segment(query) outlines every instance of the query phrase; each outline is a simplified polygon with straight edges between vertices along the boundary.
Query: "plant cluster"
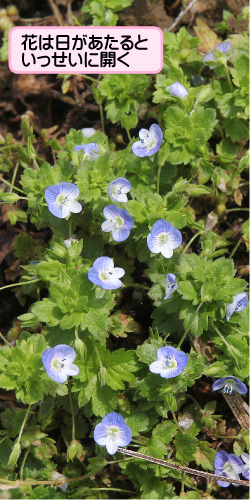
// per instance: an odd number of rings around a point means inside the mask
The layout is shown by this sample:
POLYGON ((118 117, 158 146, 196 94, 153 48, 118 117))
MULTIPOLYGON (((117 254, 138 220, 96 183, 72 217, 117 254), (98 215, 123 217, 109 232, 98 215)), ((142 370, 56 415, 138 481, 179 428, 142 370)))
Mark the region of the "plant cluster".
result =
MULTIPOLYGON (((16 498, 99 498, 98 488, 102 489, 102 498, 109 498, 110 480, 99 474, 120 446, 133 445, 139 452, 158 458, 168 455, 173 462, 211 471, 228 478, 249 477, 247 449, 249 445, 247 431, 234 426, 232 444, 226 442, 226 424, 223 416, 215 414, 217 400, 211 391, 221 390, 225 395, 245 394, 248 374, 247 324, 248 302, 245 281, 235 267, 232 258, 238 247, 230 252, 228 248, 233 242, 233 232, 223 223, 232 210, 242 210, 247 162, 248 58, 246 33, 236 35, 214 47, 203 59, 200 50, 205 38, 190 35, 184 27, 176 34, 164 32, 164 68, 156 77, 141 75, 105 75, 93 84, 93 93, 98 103, 104 106, 107 118, 127 130, 128 144, 119 149, 105 133, 94 129, 69 130, 63 149, 54 138, 48 144, 57 155, 53 166, 36 154, 36 139, 27 116, 22 121, 23 140, 18 144, 9 133, 2 147, 0 166, 3 173, 11 172, 14 163, 23 169, 19 186, 15 184, 16 170, 10 183, 3 174, 0 194, 3 203, 10 203, 9 218, 11 225, 29 219, 39 229, 50 228, 52 240, 46 245, 38 247, 27 232, 17 236, 14 243, 17 257, 21 259, 24 272, 20 281, 23 297, 33 297, 29 311, 19 317, 22 330, 14 339, 10 335, 0 352, 0 388, 13 392, 21 405, 6 409, 1 415, 0 477, 10 480, 61 481, 61 487, 20 485, 9 494, 16 498), (202 381, 209 387, 211 397, 203 407, 193 395, 202 381), (151 318, 146 325, 131 311, 140 310, 145 314, 149 303, 151 318), (216 434, 225 450, 216 451, 211 445, 216 434), (129 312, 123 312, 124 297, 128 297, 132 304, 129 312), (197 347, 197 341, 209 348, 209 356, 197 347), (20 200, 26 200, 27 212, 19 208, 20 200), (84 481, 69 481, 83 475, 84 481), (96 489, 91 480, 96 475, 96 489), (90 456, 88 466, 83 458, 90 456)), ((133 490, 129 494, 138 498, 184 498, 184 488, 190 490, 185 497, 201 499, 201 492, 187 475, 117 454, 114 459, 133 490)), ((112 8, 113 2, 104 0, 100 12, 95 11, 96 2, 92 1, 82 9, 93 16, 94 24, 102 22, 107 8, 112 8)), ((207 484, 208 495, 228 485, 225 480, 207 484)), ((248 244, 246 223, 241 225, 240 244, 248 244)), ((116 3, 115 12, 125 6, 116 3)))

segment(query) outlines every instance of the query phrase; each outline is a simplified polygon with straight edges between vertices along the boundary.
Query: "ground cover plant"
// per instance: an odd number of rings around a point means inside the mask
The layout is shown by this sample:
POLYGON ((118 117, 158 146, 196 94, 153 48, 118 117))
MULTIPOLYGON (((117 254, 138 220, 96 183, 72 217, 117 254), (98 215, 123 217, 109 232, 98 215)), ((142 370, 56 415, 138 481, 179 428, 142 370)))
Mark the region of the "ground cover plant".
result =
MULTIPOLYGON (((60 102, 70 104, 71 93, 84 83, 92 111, 101 118, 84 121, 84 127, 67 127, 63 134, 57 133, 57 127, 38 127, 34 113, 29 110, 23 113, 17 134, 3 128, 0 138, 1 199, 3 222, 10 231, 17 230, 13 242, 13 261, 6 269, 1 295, 15 296, 20 312, 12 311, 13 324, 1 329, 0 370, 0 498, 247 498, 247 489, 239 481, 249 479, 249 439, 246 397, 248 377, 248 296, 246 251, 249 247, 247 212, 248 177, 248 35, 245 22, 249 15, 245 6, 237 16, 225 10, 214 30, 198 17, 192 31, 183 26, 176 33, 164 31, 164 68, 158 75, 106 75, 98 77, 64 75, 58 79, 60 102), (221 480, 208 479, 121 453, 123 448, 175 464, 221 476, 221 480)), ((89 1, 72 19, 75 24, 114 25, 118 20, 118 12, 132 3, 89 1)), ((6 11, 1 58, 5 59, 11 15, 6 11)))

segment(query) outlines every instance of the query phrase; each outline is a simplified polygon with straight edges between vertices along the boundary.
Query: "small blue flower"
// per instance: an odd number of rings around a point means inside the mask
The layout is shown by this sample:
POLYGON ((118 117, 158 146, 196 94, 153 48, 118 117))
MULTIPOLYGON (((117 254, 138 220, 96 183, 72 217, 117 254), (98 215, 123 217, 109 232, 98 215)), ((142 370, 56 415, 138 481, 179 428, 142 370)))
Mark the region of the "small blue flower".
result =
POLYGON ((177 248, 181 244, 182 240, 182 236, 179 230, 174 228, 171 223, 170 223, 165 220, 159 219, 153 226, 151 233, 147 237, 147 243, 148 247, 153 253, 157 253, 161 252, 164 257, 168 258, 172 257, 173 253, 173 249, 177 248))
POLYGON ((179 375, 183 371, 186 366, 188 362, 188 357, 186 353, 179 351, 173 347, 169 346, 165 346, 157 349, 157 360, 150 364, 149 369, 152 373, 159 374, 164 378, 173 378, 179 375))
POLYGON ((165 295, 164 300, 171 298, 172 294, 178 287, 178 285, 176 281, 176 277, 174 274, 168 273, 170 274, 166 274, 166 282, 165 295))
POLYGON ((109 195, 112 201, 119 202, 126 202, 128 201, 126 193, 130 192, 131 186, 131 185, 129 181, 123 177, 119 177, 113 181, 109 184, 109 195))
POLYGON ((245 477, 248 481, 250 477, 250 458, 248 453, 243 452, 241 455, 241 458, 245 464, 242 473, 243 477, 245 477))
POLYGON ((55 216, 59 218, 66 218, 71 212, 76 213, 81 212, 82 208, 81 204, 75 200, 79 195, 79 188, 74 184, 67 182, 62 182, 57 185, 52 185, 45 189, 45 198, 48 205, 49 211, 55 216))
POLYGON ((115 268, 114 265, 113 259, 106 257, 99 257, 94 261, 93 266, 88 273, 88 279, 93 283, 105 289, 116 289, 121 287, 122 283, 119 278, 121 278, 125 273, 124 269, 120 268, 115 268))
POLYGON ((175 82, 167 87, 167 89, 169 92, 171 96, 176 97, 183 99, 188 95, 188 92, 186 88, 181 84, 177 81, 175 81, 175 82))
POLYGON ((120 242, 126 240, 129 236, 132 228, 134 224, 134 220, 125 210, 121 209, 115 205, 107 205, 103 210, 104 217, 108 220, 102 223, 101 229, 105 232, 111 232, 113 237, 114 241, 120 242))
POLYGON ((140 141, 135 142, 132 146, 132 151, 136 156, 141 157, 150 156, 154 154, 159 150, 162 140, 163 136, 162 132, 160 128, 157 124, 152 124, 149 129, 140 129, 139 134, 140 141))
POLYGON ((85 151, 84 152, 83 160, 94 160, 96 161, 99 157, 100 153, 98 144, 94 143, 89 143, 86 145, 76 145, 74 148, 76 152, 79 152, 81 150, 85 151))
POLYGON ((111 412, 105 416, 99 424, 95 427, 94 434, 94 439, 97 444, 104 446, 106 446, 107 452, 112 455, 116 452, 118 447, 121 446, 123 447, 128 445, 132 439, 132 432, 129 426, 125 422, 122 416, 115 412, 111 412))
MULTIPOLYGON (((217 451, 214 461, 214 466, 215 470, 214 473, 223 477, 227 477, 231 479, 240 479, 239 474, 243 471, 244 465, 240 458, 233 454, 229 454, 223 450, 217 451)), ((216 481, 220 486, 225 487, 229 486, 230 483, 223 481, 216 481)), ((231 483, 236 486, 240 486, 237 484, 231 483)))
POLYGON ((222 393, 232 394, 234 390, 235 391, 241 394, 245 394, 249 391, 244 383, 239 381, 236 377, 232 376, 228 376, 217 380, 217 381, 213 383, 212 388, 213 392, 222 388, 222 393))
MULTIPOLYGON (((215 49, 217 50, 228 57, 229 58, 232 56, 234 51, 230 42, 226 41, 224 41, 216 46, 212 51, 204 56, 202 60, 204 64, 211 62, 217 62, 217 59, 215 55, 215 49), (230 53, 228 52, 231 51, 230 53)), ((217 66, 209 64, 210 68, 212 68, 212 69, 217 66)))
POLYGON ((84 128, 82 129, 81 130, 81 131, 83 135, 86 139, 88 139, 96 133, 96 130, 93 128, 84 128))
POLYGON ((230 318, 234 312, 238 312, 241 311, 246 308, 246 307, 248 303, 248 296, 246 292, 243 292, 243 293, 235 295, 233 298, 233 302, 228 304, 227 303, 226 315, 226 319, 228 322, 230 318))
POLYGON ((72 362, 75 360, 76 354, 75 350, 71 347, 67 345, 61 344, 63 345, 58 345, 53 348, 49 348, 42 353, 42 361, 45 369, 49 377, 53 380, 59 383, 63 383, 66 382, 68 376, 76 376, 79 372, 79 368, 72 362))

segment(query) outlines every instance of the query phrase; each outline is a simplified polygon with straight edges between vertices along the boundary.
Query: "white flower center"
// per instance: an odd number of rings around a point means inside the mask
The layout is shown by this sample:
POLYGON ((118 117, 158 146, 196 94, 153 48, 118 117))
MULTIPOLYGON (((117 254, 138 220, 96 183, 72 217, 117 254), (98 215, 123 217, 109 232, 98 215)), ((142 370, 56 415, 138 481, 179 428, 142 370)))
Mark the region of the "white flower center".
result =
POLYGON ((169 369, 173 369, 177 367, 177 362, 174 358, 168 357, 167 356, 165 363, 165 364, 169 369))
POLYGON ((63 359, 55 357, 52 359, 51 366, 52 368, 58 370, 59 370, 63 369, 65 364, 66 358, 63 359))
POLYGON ((234 389, 235 389, 235 384, 233 380, 228 380, 226 384, 224 386, 222 390, 223 394, 224 393, 232 394, 234 389))
POLYGON ((226 474, 229 478, 230 477, 230 473, 234 472, 234 470, 230 462, 231 461, 227 461, 223 466, 223 470, 226 474))
POLYGON ((56 198, 56 203, 60 205, 63 205, 67 200, 69 196, 69 194, 66 195, 62 193, 60 193, 56 198))
POLYGON ((113 195, 115 196, 123 194, 122 193, 122 189, 115 185, 113 185, 112 194, 113 195))
POLYGON ((161 232, 163 233, 159 233, 157 237, 158 239, 158 243, 160 246, 164 246, 168 243, 169 237, 169 235, 165 232, 161 232))
POLYGON ((99 279, 102 281, 108 281, 112 275, 113 273, 110 271, 100 271, 98 274, 99 279))
POLYGON ((107 428, 107 437, 110 439, 115 440, 119 437, 121 428, 115 425, 112 425, 107 428))
POLYGON ((149 148, 147 149, 152 149, 156 146, 157 142, 157 139, 148 132, 146 136, 140 140, 142 144, 144 144, 149 148))

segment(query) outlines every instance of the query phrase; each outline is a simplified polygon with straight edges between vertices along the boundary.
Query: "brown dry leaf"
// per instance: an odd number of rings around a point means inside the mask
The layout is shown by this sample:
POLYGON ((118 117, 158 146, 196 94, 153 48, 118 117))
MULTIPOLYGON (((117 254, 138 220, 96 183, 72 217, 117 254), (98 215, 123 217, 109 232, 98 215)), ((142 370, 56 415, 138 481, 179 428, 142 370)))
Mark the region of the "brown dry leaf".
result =
POLYGON ((242 204, 243 195, 242 194, 240 190, 238 189, 237 188, 234 192, 234 197, 235 203, 239 206, 243 205, 242 204))
POLYGON ((208 26, 202 19, 197 18, 197 26, 194 26, 194 30, 196 35, 199 39, 199 43, 198 47, 201 52, 206 54, 213 50, 215 46, 219 44, 221 40, 208 26))

